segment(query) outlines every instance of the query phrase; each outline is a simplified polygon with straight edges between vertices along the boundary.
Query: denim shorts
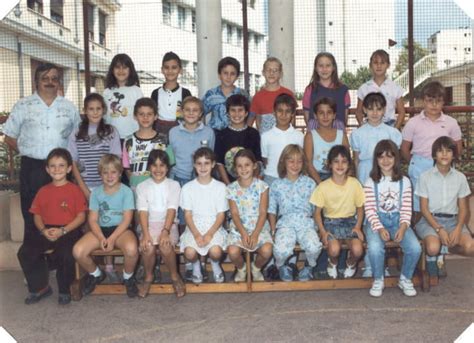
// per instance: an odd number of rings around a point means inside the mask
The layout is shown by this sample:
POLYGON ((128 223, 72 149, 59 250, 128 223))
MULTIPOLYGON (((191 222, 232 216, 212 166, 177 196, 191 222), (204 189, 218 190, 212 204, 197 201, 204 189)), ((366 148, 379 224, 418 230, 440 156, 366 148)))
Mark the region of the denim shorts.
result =
MULTIPOLYGON (((438 237, 438 235, 432 226, 428 223, 423 216, 417 224, 416 223, 415 231, 419 238, 423 239, 430 235, 438 237)), ((441 225, 445 228, 448 233, 451 233, 455 228, 458 220, 457 216, 450 218, 436 217, 435 215, 435 220, 441 225)), ((461 232, 463 234, 471 234, 466 225, 463 226, 461 232)))
POLYGON ((324 218, 324 226, 327 232, 331 234, 334 239, 349 239, 358 238, 357 234, 353 233, 352 231, 357 221, 355 216, 344 218, 324 218))

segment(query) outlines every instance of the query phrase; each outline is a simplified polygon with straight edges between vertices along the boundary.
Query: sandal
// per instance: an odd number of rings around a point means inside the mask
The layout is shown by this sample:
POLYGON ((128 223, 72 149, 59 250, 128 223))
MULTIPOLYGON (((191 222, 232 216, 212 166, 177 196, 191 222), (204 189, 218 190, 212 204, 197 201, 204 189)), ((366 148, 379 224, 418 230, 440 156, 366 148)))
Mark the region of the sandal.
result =
POLYGON ((178 275, 178 279, 176 280, 172 280, 172 285, 175 292, 177 298, 179 298, 185 296, 186 292, 186 287, 182 279, 178 275))
POLYGON ((138 295, 140 298, 144 298, 148 296, 150 290, 151 284, 152 286, 153 281, 146 281, 144 280, 140 287, 138 295))

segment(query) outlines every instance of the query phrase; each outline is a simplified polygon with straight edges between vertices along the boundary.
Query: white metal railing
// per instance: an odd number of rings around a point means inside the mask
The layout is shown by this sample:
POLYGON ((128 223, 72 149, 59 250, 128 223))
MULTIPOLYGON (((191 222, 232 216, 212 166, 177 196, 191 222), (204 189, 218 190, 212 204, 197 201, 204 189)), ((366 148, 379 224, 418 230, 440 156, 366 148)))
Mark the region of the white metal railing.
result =
MULTIPOLYGON (((415 63, 413 68, 414 70, 414 88, 420 84, 428 78, 433 72, 437 71, 437 67, 436 54, 430 54, 425 56, 415 63)), ((402 87, 405 95, 409 92, 409 73, 408 69, 393 81, 402 87)))

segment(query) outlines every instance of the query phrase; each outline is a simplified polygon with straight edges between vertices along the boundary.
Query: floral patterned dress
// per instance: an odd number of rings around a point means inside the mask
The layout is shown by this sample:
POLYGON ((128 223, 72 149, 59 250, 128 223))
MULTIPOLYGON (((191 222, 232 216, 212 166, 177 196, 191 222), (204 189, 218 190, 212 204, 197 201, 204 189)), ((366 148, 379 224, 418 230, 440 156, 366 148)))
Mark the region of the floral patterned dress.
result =
MULTIPOLYGON (((244 188, 239 185, 238 181, 236 181, 227 186, 227 199, 235 202, 239 212, 239 216, 242 223, 248 234, 251 234, 255 229, 258 220, 261 195, 268 189, 268 185, 260 179, 254 178, 251 184, 248 188, 244 188)), ((237 227, 233 221, 231 221, 229 226, 230 230, 227 240, 227 246, 233 245, 238 246, 247 250, 242 244, 241 240, 242 238, 237 227)), ((258 243, 252 251, 259 249, 265 243, 273 243, 270 228, 268 221, 266 221, 260 233, 258 243)))

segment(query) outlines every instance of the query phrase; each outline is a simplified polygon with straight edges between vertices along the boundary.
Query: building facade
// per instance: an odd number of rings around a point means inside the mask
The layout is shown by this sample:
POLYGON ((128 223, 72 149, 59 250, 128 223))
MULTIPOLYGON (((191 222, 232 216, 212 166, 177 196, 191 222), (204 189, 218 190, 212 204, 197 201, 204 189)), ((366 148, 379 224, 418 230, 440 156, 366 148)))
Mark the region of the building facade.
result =
POLYGON ((473 46, 472 28, 459 28, 457 29, 443 29, 433 34, 428 40, 428 47, 431 53, 436 54, 437 69, 440 70, 456 66, 473 60, 473 54, 472 50, 473 46))
MULTIPOLYGON (((37 66, 44 62, 50 62, 58 65, 61 69, 62 85, 62 93, 80 107, 85 93, 84 86, 84 63, 83 16, 82 1, 72 0, 22 0, 0 23, 0 111, 10 111, 14 103, 21 97, 30 95, 34 89, 33 76, 37 66)), ((89 2, 87 9, 89 24, 88 28, 90 43, 90 61, 93 79, 93 86, 103 89, 102 74, 107 68, 112 55, 108 42, 114 40, 115 13, 121 8, 116 0, 94 0, 89 2)))
MULTIPOLYGON (((172 51, 178 54, 182 60, 183 68, 180 83, 185 87, 190 89, 192 94, 198 94, 197 83, 197 71, 199 64, 197 57, 196 34, 196 4, 194 0, 143 0, 137 5, 131 0, 121 0, 122 10, 117 13, 116 29, 117 33, 114 48, 115 53, 126 53, 130 55, 140 73, 141 87, 145 95, 149 96, 153 90, 164 82, 161 72, 161 63, 163 55, 168 51, 172 51)), ((267 54, 267 38, 265 26, 265 0, 260 0, 248 1, 249 57, 250 92, 254 94, 255 90, 263 85, 264 81, 261 75, 262 66, 267 54)), ((243 69, 243 35, 241 2, 237 0, 221 1, 223 56, 233 56, 239 60, 243 69)), ((238 85, 243 87, 243 71, 241 76, 238 81, 238 85)))

